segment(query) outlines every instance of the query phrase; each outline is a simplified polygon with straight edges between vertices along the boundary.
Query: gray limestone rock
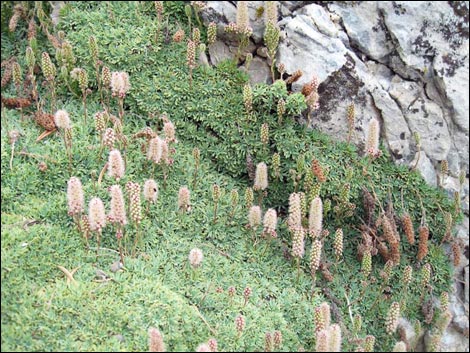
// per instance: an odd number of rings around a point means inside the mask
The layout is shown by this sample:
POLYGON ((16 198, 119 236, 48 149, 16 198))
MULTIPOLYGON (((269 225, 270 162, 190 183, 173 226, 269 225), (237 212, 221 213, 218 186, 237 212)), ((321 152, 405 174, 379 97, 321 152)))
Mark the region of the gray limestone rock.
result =
POLYGON ((253 85, 259 83, 272 83, 271 75, 271 71, 269 66, 266 61, 256 55, 251 62, 250 67, 249 65, 248 73, 250 77, 250 83, 253 85))
POLYGON ((328 12, 322 6, 315 4, 311 4, 303 7, 296 13, 304 15, 312 20, 319 32, 327 36, 332 38, 337 37, 339 32, 338 28, 332 21, 328 12))
POLYGON ((416 164, 416 169, 419 171, 423 178, 428 184, 433 186, 437 186, 437 175, 433 165, 430 160, 425 153, 426 152, 421 151, 416 153, 415 157, 410 164, 413 168, 416 164))
POLYGON ((409 141, 411 134, 405 119, 399 107, 386 91, 379 88, 376 88, 371 92, 374 100, 375 105, 381 113, 383 121, 383 129, 385 133, 385 138, 388 143, 390 149, 394 156, 398 160, 407 160, 410 154, 409 141))
POLYGON ((294 90, 300 90, 302 85, 310 81, 315 74, 318 78, 319 82, 323 82, 326 78, 341 68, 346 62, 346 57, 347 49, 339 38, 333 38, 323 34, 318 29, 310 16, 300 14, 291 19, 280 23, 285 39, 280 43, 276 62, 285 64, 287 74, 291 74, 300 68, 303 72, 303 76, 293 86, 294 90))
POLYGON ((345 2, 335 2, 328 6, 330 10, 340 15, 351 42, 353 46, 357 48, 371 58, 380 62, 384 62, 386 57, 393 51, 393 45, 388 37, 387 31, 384 27, 382 16, 379 10, 378 2, 368 1, 363 1, 353 6, 349 3, 345 2))
POLYGON ((390 96, 399 104, 401 110, 406 111, 422 94, 422 88, 416 83, 411 81, 407 81, 402 79, 396 74, 391 81, 391 85, 389 91, 390 96))
POLYGON ((429 158, 435 161, 445 160, 450 149, 451 145, 451 137, 446 122, 443 117, 442 109, 435 103, 423 98, 418 98, 413 105, 409 107, 405 114, 411 131, 419 133, 421 140, 422 149, 424 150, 429 158))

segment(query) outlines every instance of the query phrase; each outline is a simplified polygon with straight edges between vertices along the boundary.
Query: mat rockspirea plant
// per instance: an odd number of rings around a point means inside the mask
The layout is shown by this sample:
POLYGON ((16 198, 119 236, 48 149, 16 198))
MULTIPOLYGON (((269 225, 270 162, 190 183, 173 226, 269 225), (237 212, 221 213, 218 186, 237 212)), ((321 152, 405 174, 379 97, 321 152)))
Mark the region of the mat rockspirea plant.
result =
MULTIPOLYGON (((314 80, 301 92, 290 92, 290 84, 300 77, 301 71, 288 77, 281 63, 271 62, 273 84, 248 85, 248 76, 230 59, 214 67, 200 67, 195 59, 195 40, 211 46, 216 39, 217 25, 212 23, 206 31, 197 20, 189 26, 184 2, 163 2, 67 2, 60 11, 60 23, 54 28, 46 14, 49 5, 10 3, 10 18, 3 20, 5 5, 2 1, 2 156, 2 350, 126 351, 218 351, 300 350, 389 351, 400 341, 413 350, 417 343, 402 336, 401 321, 430 332, 435 350, 450 319, 445 296, 451 288, 452 266, 440 243, 457 244, 451 230, 461 217, 459 208, 440 191, 427 185, 417 173, 391 163, 388 152, 380 144, 380 123, 371 121, 364 151, 349 143, 336 141, 299 123, 307 112, 313 120, 318 99, 318 80, 314 80), (73 119, 73 145, 61 142, 71 125, 60 112, 56 123, 60 133, 35 142, 39 132, 31 117, 55 114, 58 107, 73 119), (17 86, 5 84, 15 61, 35 81, 23 88, 30 105, 4 104, 19 98, 17 86), (64 74, 75 67, 89 74, 74 83, 64 74), (73 48, 73 59, 61 60, 52 54, 59 49, 63 59, 64 42, 67 53, 73 48), (94 124, 85 123, 85 110, 94 115, 94 124), (30 21, 40 24, 33 35, 30 21), (432 307, 439 296, 442 308, 432 307), (191 41, 182 40, 184 33, 191 34, 191 41), (8 137, 14 131, 15 143, 8 137), (171 37, 181 31, 177 41, 171 37), (8 167, 13 156, 14 168, 8 167), (39 170, 38 163, 48 164, 39 170)), ((232 25, 240 45, 237 57, 243 59, 251 30, 245 2, 239 2, 237 24, 232 25)), ((274 58, 278 39, 276 2, 267 5, 269 57, 274 58)), ((351 135, 358 116, 352 106, 344 114, 351 135)))

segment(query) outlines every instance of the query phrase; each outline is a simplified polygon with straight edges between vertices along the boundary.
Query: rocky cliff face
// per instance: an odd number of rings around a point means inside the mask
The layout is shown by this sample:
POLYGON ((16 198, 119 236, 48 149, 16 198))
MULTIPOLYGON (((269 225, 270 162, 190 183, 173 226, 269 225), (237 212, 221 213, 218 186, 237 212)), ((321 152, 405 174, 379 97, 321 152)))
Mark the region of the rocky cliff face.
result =
MULTIPOLYGON (((353 102, 356 108, 356 126, 355 143, 360 145, 364 139, 366 122, 376 117, 381 123, 381 139, 397 163, 416 166, 429 184, 442 186, 452 195, 459 191, 466 219, 456 232, 466 246, 466 254, 456 272, 455 294, 452 300, 454 319, 443 342, 443 351, 468 351, 468 232, 469 190, 469 3, 464 1, 434 2, 417 1, 363 2, 342 2, 282 1, 279 5, 279 22, 281 37, 276 60, 286 66, 286 74, 292 74, 300 68, 304 75, 291 87, 295 92, 315 76, 319 79, 320 108, 313 113, 312 126, 340 139, 347 138, 346 107, 353 102), (440 173, 442 161, 447 161, 449 169, 447 176, 440 173), (420 146, 416 143, 415 134, 420 136, 420 146), (462 175, 464 180, 463 186, 459 180, 462 175)), ((202 15, 206 24, 212 21, 217 22, 219 41, 209 47, 210 60, 213 65, 236 54, 236 42, 222 30, 225 24, 236 21, 236 1, 210 1, 202 15)), ((250 22, 253 32, 248 49, 254 56, 249 72, 253 83, 270 82, 270 73, 263 42, 264 22, 261 9, 264 1, 249 2, 250 22)))

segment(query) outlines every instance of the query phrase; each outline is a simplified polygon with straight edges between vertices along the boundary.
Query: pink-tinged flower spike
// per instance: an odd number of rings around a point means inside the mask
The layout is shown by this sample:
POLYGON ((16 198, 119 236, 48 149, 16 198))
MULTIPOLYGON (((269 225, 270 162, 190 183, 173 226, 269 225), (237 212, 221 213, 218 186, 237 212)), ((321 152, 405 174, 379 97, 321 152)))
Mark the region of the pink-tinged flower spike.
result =
POLYGON ((68 209, 68 214, 72 216, 78 215, 82 213, 84 209, 84 195, 82 185, 80 180, 76 177, 71 177, 68 183, 67 193, 68 209))
POLYGON ((245 306, 249 299, 252 293, 252 289, 250 287, 246 287, 244 290, 243 294, 244 298, 244 306, 245 306))
POLYGON ((400 314, 400 305, 398 302, 394 302, 392 303, 385 321, 386 331, 389 335, 391 335, 396 331, 400 314))
POLYGON ((253 101, 253 96, 252 89, 249 83, 245 85, 244 84, 243 93, 243 98, 245 109, 246 114, 249 116, 251 116, 253 109, 252 105, 253 101))
POLYGON ((293 231, 292 246, 292 256, 295 258, 297 266, 297 281, 300 275, 300 259, 303 257, 304 253, 304 230, 301 226, 300 228, 298 228, 293 231))
POLYGON ((118 98, 119 106, 119 118, 123 123, 124 119, 124 99, 126 95, 130 88, 129 75, 125 72, 113 72, 111 78, 111 82, 110 84, 112 92, 112 96, 118 98))
POLYGON ((343 232, 341 228, 338 228, 335 233, 333 247, 335 252, 336 260, 337 262, 342 257, 343 251, 343 232))
POLYGON ((163 1, 154 1, 157 14, 157 16, 159 19, 160 22, 163 15, 164 9, 163 1))
POLYGON ((101 78, 104 89, 105 88, 109 87, 111 84, 111 72, 108 66, 103 66, 102 71, 101 78))
POLYGON ((54 121, 57 128, 62 129, 70 129, 71 127, 70 118, 68 113, 64 110, 59 110, 55 113, 54 117, 54 121))
POLYGON ((160 151, 158 146, 159 144, 158 139, 159 141, 159 137, 155 137, 151 139, 150 138, 149 145, 147 155, 147 159, 154 162, 154 163, 158 163, 161 157, 161 148, 160 151))
POLYGON ((208 344, 207 343, 203 343, 201 344, 197 347, 196 352, 211 352, 211 350, 208 344))
POLYGON ((320 240, 316 239, 314 239, 312 243, 312 248, 310 258, 310 269, 312 277, 315 278, 316 271, 318 270, 320 263, 321 258, 322 244, 320 240))
POLYGON ((330 326, 331 318, 331 314, 330 305, 326 302, 322 302, 320 305, 320 310, 323 320, 325 329, 326 328, 330 326))
POLYGON ((101 140, 104 132, 106 128, 105 118, 104 116, 105 112, 96 112, 94 116, 95 128, 97 132, 100 137, 101 140))
POLYGON ((195 248, 191 250, 188 257, 189 261, 190 264, 193 269, 198 268, 201 264, 203 260, 203 254, 201 250, 197 248, 195 248))
POLYGON ((366 147, 365 145, 366 154, 373 158, 377 158, 380 157, 381 153, 379 146, 380 125, 378 119, 373 118, 369 122, 367 130, 366 147))
POLYGON ((72 146, 72 131, 69 114, 64 110, 58 110, 54 116, 54 122, 58 129, 63 130, 63 138, 65 146, 69 161, 69 170, 71 173, 72 163, 72 154, 71 150, 72 146))
POLYGON ((261 224, 261 210, 259 206, 252 206, 250 209, 248 216, 249 224, 250 228, 255 229, 261 224))
MULTIPOLYGON (((159 147, 161 150, 161 158, 160 162, 161 162, 165 165, 171 165, 172 163, 171 159, 170 158, 170 153, 168 143, 166 139, 161 139, 160 145, 159 147)), ((166 181, 166 173, 164 168, 165 179, 166 181)))
POLYGON ((237 3, 237 7, 236 22, 239 33, 245 33, 249 27, 248 1, 240 1, 238 2, 237 3))
POLYGON ((136 229, 136 235, 134 243, 133 255, 135 255, 137 248, 137 246, 140 241, 140 224, 142 220, 141 198, 140 194, 141 194, 140 184, 133 182, 126 183, 126 188, 129 200, 129 207, 130 217, 136 229))
POLYGON ((214 44, 217 38, 217 26, 215 22, 210 22, 207 29, 207 37, 208 43, 209 45, 214 44))
POLYGON ((111 203, 109 217, 110 222, 118 225, 119 226, 123 226, 127 224, 127 219, 126 214, 123 194, 120 185, 114 185, 110 187, 111 203))
POLYGON ((104 146, 110 149, 110 150, 114 148, 114 144, 116 139, 116 135, 114 129, 112 128, 107 128, 104 133, 103 136, 103 146, 104 146))
POLYGON ((274 348, 276 349, 280 349, 282 345, 282 332, 277 330, 275 330, 273 335, 274 343, 274 348))
POLYGON ((302 220, 300 195, 297 193, 292 193, 289 198, 289 211, 288 226, 290 231, 293 232, 298 229, 302 227, 301 220, 302 220))
POLYGON ((175 137, 175 129, 174 124, 170 121, 169 120, 164 123, 163 130, 165 135, 165 139, 166 139, 168 143, 175 142, 176 138, 175 137))
POLYGON ((309 220, 309 233, 312 238, 318 238, 322 230, 323 207, 321 197, 316 197, 311 203, 310 209, 309 220))
POLYGON ((158 186, 156 182, 152 179, 147 179, 144 185, 144 197, 147 201, 151 203, 155 203, 157 201, 158 195, 158 186))
POLYGON ((88 217, 91 230, 100 233, 106 224, 106 218, 104 205, 100 198, 96 197, 89 202, 89 217, 88 217))
POLYGON ((272 352, 273 348, 273 336, 271 332, 266 332, 265 335, 265 347, 264 352, 272 352))
POLYGON ((216 339, 212 338, 211 337, 208 341, 208 345, 210 349, 211 352, 218 352, 218 343, 216 339))
POLYGON ((111 209, 108 218, 110 222, 116 225, 116 237, 118 241, 120 258, 120 262, 124 265, 124 255, 121 243, 121 238, 122 240, 124 234, 123 227, 127 224, 127 220, 124 199, 122 191, 120 185, 114 185, 110 187, 111 201, 111 209))
POLYGON ((322 329, 321 331, 317 332, 316 337, 316 346, 315 351, 318 352, 329 352, 329 333, 327 329, 322 329))
POLYGON ((254 185, 254 190, 265 190, 268 186, 268 181, 267 168, 266 163, 262 162, 257 165, 256 170, 254 185))
POLYGON ((304 248, 304 229, 300 227, 293 231, 292 246, 292 256, 295 258, 299 259, 303 257, 305 251, 304 248))
POLYGON ((364 347, 364 351, 367 352, 374 352, 374 348, 375 342, 376 341, 375 336, 371 335, 367 335, 365 338, 364 347))
POLYGON ((178 206, 179 210, 181 210, 187 213, 190 209, 190 190, 185 186, 180 188, 178 196, 178 206))
POLYGON ((278 20, 278 10, 277 5, 278 7, 278 2, 276 1, 267 1, 265 7, 266 5, 265 23, 267 23, 276 24, 278 20))
POLYGON ((44 76, 45 77, 47 81, 53 81, 56 73, 56 69, 54 64, 52 62, 48 53, 47 52, 43 52, 41 57, 42 69, 44 76))
POLYGON ((149 352, 165 352, 165 343, 164 345, 163 337, 159 330, 153 327, 150 327, 148 332, 149 338, 149 352))
POLYGON ((239 337, 241 336, 245 327, 245 319, 242 315, 238 315, 235 320, 235 324, 237 332, 239 337))
POLYGON ((129 76, 126 72, 112 72, 110 85, 111 87, 113 97, 115 97, 124 98, 129 90, 130 89, 130 85, 129 76))
POLYGON ((329 325, 328 332, 329 330, 328 336, 329 334, 329 352, 341 352, 342 335, 340 326, 338 324, 334 324, 330 326, 329 325))
POLYGON ((270 208, 266 213, 264 217, 263 223, 264 227, 263 234, 267 234, 271 236, 272 238, 276 238, 277 236, 276 230, 277 226, 277 214, 275 210, 275 209, 270 208))
POLYGON ((315 326, 315 332, 317 333, 327 328, 327 327, 324 320, 322 311, 320 307, 319 306, 314 308, 314 314, 313 319, 315 326))
POLYGON ((102 231, 106 224, 106 217, 104 205, 101 199, 95 196, 89 203, 89 214, 88 218, 90 226, 91 231, 97 232, 97 247, 96 256, 98 257, 100 245, 101 235, 102 231))
POLYGON ((109 176, 114 178, 118 181, 124 176, 125 170, 124 162, 122 157, 120 151, 115 149, 116 150, 112 150, 109 154, 108 167, 108 172, 109 176))
POLYGON ((195 61, 196 55, 196 44, 191 40, 189 40, 187 46, 187 64, 189 68, 189 75, 190 87, 192 87, 192 72, 193 70, 196 66, 196 59, 195 61))
POLYGON ((140 224, 140 223, 142 219, 141 204, 140 193, 140 185, 137 183, 133 182, 129 182, 125 185, 127 190, 130 203, 130 212, 132 221, 136 224, 140 224))

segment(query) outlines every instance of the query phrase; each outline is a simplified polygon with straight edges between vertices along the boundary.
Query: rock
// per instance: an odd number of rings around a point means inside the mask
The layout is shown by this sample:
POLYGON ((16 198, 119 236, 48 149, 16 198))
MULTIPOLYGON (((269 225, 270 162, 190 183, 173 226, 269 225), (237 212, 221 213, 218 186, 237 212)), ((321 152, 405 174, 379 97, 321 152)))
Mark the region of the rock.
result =
POLYGON ((201 11, 201 17, 206 28, 210 22, 216 23, 217 27, 217 37, 218 41, 223 42, 229 45, 234 45, 237 41, 237 35, 232 33, 225 32, 225 26, 232 22, 235 23, 237 10, 235 6, 231 2, 227 1, 210 1, 206 3, 206 7, 201 11))
POLYGON ((456 330, 451 326, 447 329, 445 333, 442 337, 438 351, 443 352, 468 352, 469 346, 467 342, 461 338, 461 333, 456 330))
MULTIPOLYGON (((237 43, 231 43, 235 45, 228 45, 222 41, 218 40, 216 42, 208 46, 208 50, 210 58, 211 65, 216 65, 222 61, 228 59, 233 59, 236 57, 238 50, 237 43)), ((245 53, 251 52, 252 54, 256 49, 255 45, 251 41, 245 51, 245 53)), ((245 55, 240 55, 239 64, 245 57, 245 55)))
POLYGON ((206 67, 210 66, 209 63, 209 61, 206 52, 199 51, 198 61, 199 65, 206 67))
POLYGON ((249 68, 248 73, 250 77, 250 83, 253 85, 259 83, 272 83, 271 74, 271 70, 266 61, 256 55, 251 62, 249 68))
POLYGON ((258 47, 257 51, 256 49, 256 53, 259 57, 266 58, 268 57, 268 52, 266 47, 262 46, 260 47, 258 47))
POLYGON ((364 83, 359 76, 356 70, 357 57, 347 56, 347 63, 340 69, 331 74, 328 78, 319 85, 320 107, 313 114, 313 120, 312 127, 324 132, 340 140, 346 140, 348 133, 348 126, 346 120, 347 113, 347 108, 351 103, 355 103, 355 133, 353 136, 353 141, 361 143, 364 139, 365 126, 372 117, 376 118, 380 117, 377 110, 373 105, 372 97, 368 94, 364 83))
POLYGON ((437 186, 437 175, 434 167, 424 151, 416 152, 415 158, 410 163, 411 167, 412 166, 416 165, 416 168, 420 173, 424 179, 428 184, 433 186, 437 186))
MULTIPOLYGON (((411 343, 412 342, 416 342, 421 339, 421 337, 417 337, 416 332, 411 322, 406 319, 407 318, 401 317, 400 317, 398 321, 398 329, 400 333, 404 335, 404 336, 405 337, 401 336, 401 339, 411 343)), ((420 333, 423 334, 423 332, 420 333)))
POLYGON ((396 159, 403 162, 407 160, 410 154, 410 150, 408 141, 411 136, 411 134, 405 119, 400 109, 387 92, 377 87, 371 92, 374 100, 374 104, 381 113, 383 121, 383 129, 385 133, 385 138, 388 143, 390 150, 396 159))
POLYGON ((114 273, 119 271, 123 269, 124 268, 123 263, 119 260, 118 260, 114 262, 110 265, 110 271, 114 273))
POLYGON ((460 157, 458 151, 455 147, 456 146, 452 146, 447 156, 448 166, 449 170, 449 174, 458 178, 460 174, 461 169, 460 164, 460 157))
POLYGON ((457 60, 444 55, 439 55, 435 62, 434 66, 436 70, 442 76, 442 83, 441 85, 449 101, 449 103, 453 110, 453 114, 452 118, 457 127, 468 135, 469 131, 469 79, 469 67, 468 58, 460 68, 458 62, 449 68, 445 69, 445 62, 448 61, 457 60))
POLYGON ((464 276, 465 285, 464 289, 465 297, 465 301, 467 304, 468 306, 469 300, 469 266, 466 266, 464 270, 464 276))
POLYGON ((232 54, 228 45, 227 45, 222 41, 218 40, 214 43, 209 45, 208 48, 210 59, 210 61, 212 65, 216 65, 222 61, 228 59, 232 58, 232 54))
POLYGON ((469 160, 469 136, 465 133, 456 129, 453 129, 452 134, 452 138, 454 147, 459 157, 461 169, 466 170, 468 176, 469 160))
POLYGON ((416 100, 416 99, 422 95, 422 88, 416 83, 412 81, 406 81, 402 79, 396 74, 391 81, 389 92, 390 96, 399 104, 401 110, 407 110, 416 100))
POLYGON ((386 62, 386 58, 394 49, 384 25, 381 13, 379 11, 378 2, 364 1, 354 5, 346 2, 334 2, 328 6, 330 10, 340 15, 352 45, 371 58, 380 62, 386 62))
POLYGON ((422 72, 431 64, 431 56, 435 54, 435 42, 443 40, 432 31, 428 30, 429 27, 437 25, 441 19, 441 15, 452 11, 450 7, 447 3, 419 2, 378 2, 377 5, 384 17, 384 24, 395 42, 397 52, 405 64, 411 68, 422 72))
POLYGON ((215 22, 217 25, 217 32, 218 38, 225 38, 224 26, 232 22, 236 22, 236 7, 228 1, 210 1, 206 3, 206 6, 201 13, 202 20, 206 26, 211 22, 215 22))
POLYGON ((305 6, 314 2, 315 1, 282 1, 281 4, 283 6, 289 11, 292 12, 305 6))
POLYGON ((386 66, 381 64, 374 61, 366 61, 367 71, 373 76, 384 90, 389 91, 391 85, 392 77, 394 76, 391 70, 386 66))
POLYGON ((60 13, 61 9, 65 6, 65 1, 52 1, 50 2, 52 7, 51 18, 53 25, 55 26, 59 23, 60 19, 60 13))
POLYGON ((451 139, 447 124, 443 117, 442 109, 435 103, 421 97, 416 100, 414 104, 409 107, 405 114, 411 131, 419 133, 422 142, 421 143, 422 148, 430 159, 437 161, 445 160, 450 149, 451 145, 451 139))
MULTIPOLYGON (((449 294, 449 309, 452 314, 453 318, 450 327, 456 330, 461 333, 468 332, 469 328, 468 313, 468 300, 465 304, 461 301, 465 298, 464 289, 465 291, 465 285, 458 283, 460 284, 454 284, 454 287, 457 287, 456 290, 457 295, 461 296, 462 299, 458 298, 455 294, 449 294)), ((464 272, 463 268, 461 272, 464 272)), ((467 348, 468 346, 468 340, 467 342, 467 348)), ((466 268, 468 269, 468 264, 466 268)), ((446 336, 448 333, 446 331, 446 336)))
POLYGON ((332 21, 329 14, 327 12, 322 6, 315 4, 311 4, 303 7, 297 13, 308 17, 312 20, 319 32, 327 36, 332 37, 337 37, 339 32, 337 27, 332 21))
MULTIPOLYGON (((462 211, 467 215, 467 219, 469 215, 469 205, 470 201, 469 194, 469 180, 467 177, 466 179, 463 186, 463 195, 461 195, 461 203, 462 211)), ((468 240, 467 239, 466 244, 468 244, 468 240)))
MULTIPOLYGON (((217 34, 218 38, 224 41, 234 41, 237 35, 229 34, 224 31, 225 26, 232 22, 236 24, 237 8, 231 2, 225 1, 208 1, 206 4, 206 8, 201 12, 201 16, 206 27, 211 22, 215 22, 217 25, 217 34)), ((251 38, 257 44, 263 42, 264 32, 265 27, 264 22, 264 16, 258 17, 257 14, 257 9, 260 7, 264 7, 264 1, 250 1, 248 4, 249 24, 253 30, 251 38)))
POLYGON ((256 44, 263 43, 264 38, 265 24, 265 20, 264 11, 265 1, 248 1, 248 9, 250 26, 251 26, 253 30, 252 39, 256 44), (258 18, 258 10, 260 7, 263 8, 263 14, 258 18))
POLYGON ((277 62, 285 65, 287 74, 291 74, 300 68, 303 72, 303 76, 293 85, 293 90, 300 90, 303 85, 311 80, 314 75, 318 77, 320 83, 324 81, 327 77, 343 67, 346 62, 346 57, 347 49, 339 38, 332 38, 321 33, 314 24, 312 18, 306 15, 299 14, 287 21, 281 21, 280 24, 285 39, 281 42, 278 49, 277 62))
POLYGON ((448 175, 447 176, 443 176, 441 181, 441 185, 448 193, 450 198, 453 196, 455 192, 460 191, 460 184, 459 179, 448 175))

